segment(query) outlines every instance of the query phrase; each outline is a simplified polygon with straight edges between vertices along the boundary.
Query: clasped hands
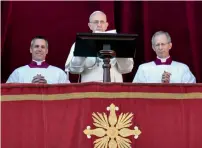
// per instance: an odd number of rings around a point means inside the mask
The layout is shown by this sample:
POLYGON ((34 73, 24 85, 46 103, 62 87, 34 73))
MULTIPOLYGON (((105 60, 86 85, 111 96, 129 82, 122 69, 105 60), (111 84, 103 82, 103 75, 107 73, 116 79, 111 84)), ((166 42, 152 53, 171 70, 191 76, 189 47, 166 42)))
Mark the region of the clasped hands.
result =
POLYGON ((170 79, 171 73, 164 71, 164 73, 162 75, 162 80, 161 78, 162 83, 170 83, 170 79))
POLYGON ((33 77, 32 83, 46 84, 47 84, 47 79, 46 81, 45 77, 40 74, 37 74, 37 75, 33 77))

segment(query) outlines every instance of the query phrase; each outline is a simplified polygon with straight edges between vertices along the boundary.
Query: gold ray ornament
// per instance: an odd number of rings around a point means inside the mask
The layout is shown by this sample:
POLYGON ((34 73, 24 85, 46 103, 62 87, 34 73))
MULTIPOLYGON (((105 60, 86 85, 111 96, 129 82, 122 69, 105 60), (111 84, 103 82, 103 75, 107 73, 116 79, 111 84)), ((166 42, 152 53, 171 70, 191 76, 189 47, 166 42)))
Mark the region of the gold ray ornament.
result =
POLYGON ((120 109, 113 104, 111 104, 109 108, 108 106, 107 109, 109 112, 110 110, 109 117, 104 113, 93 113, 92 116, 94 122, 93 125, 97 128, 93 129, 92 130, 90 126, 87 126, 87 129, 84 130, 84 134, 86 134, 88 138, 91 138, 91 135, 94 135, 101 138, 99 138, 94 141, 94 148, 131 148, 131 141, 128 139, 124 137, 126 137, 134 135, 134 137, 136 140, 141 133, 141 132, 136 125, 134 128, 134 130, 129 129, 130 126, 132 126, 132 122, 133 114, 131 113, 121 113, 117 120, 116 111, 120 109))

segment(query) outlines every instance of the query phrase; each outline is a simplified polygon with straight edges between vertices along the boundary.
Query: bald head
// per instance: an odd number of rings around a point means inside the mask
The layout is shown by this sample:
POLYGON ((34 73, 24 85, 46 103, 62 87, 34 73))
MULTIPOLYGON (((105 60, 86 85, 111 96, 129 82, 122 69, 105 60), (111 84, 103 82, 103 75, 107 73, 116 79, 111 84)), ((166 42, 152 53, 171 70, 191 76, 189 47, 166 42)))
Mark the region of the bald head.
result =
POLYGON ((90 15, 89 20, 89 22, 91 22, 93 17, 96 15, 103 15, 106 19, 107 22, 107 18, 105 13, 101 11, 95 11, 90 15))

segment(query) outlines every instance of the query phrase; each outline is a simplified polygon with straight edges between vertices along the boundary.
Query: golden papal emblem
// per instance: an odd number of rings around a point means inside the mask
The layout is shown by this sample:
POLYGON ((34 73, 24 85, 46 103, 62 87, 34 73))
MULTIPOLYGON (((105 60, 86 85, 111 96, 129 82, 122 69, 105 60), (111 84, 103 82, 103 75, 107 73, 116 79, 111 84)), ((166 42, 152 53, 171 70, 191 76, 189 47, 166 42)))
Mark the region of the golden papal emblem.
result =
POLYGON ((131 143, 130 139, 124 138, 133 135, 136 140, 141 133, 141 132, 136 125, 134 128, 134 130, 129 129, 130 126, 132 126, 132 122, 131 122, 133 117, 133 113, 121 113, 117 119, 116 111, 120 108, 117 107, 113 104, 111 104, 110 107, 107 107, 107 110, 110 111, 108 118, 107 116, 104 112, 103 114, 99 113, 93 113, 92 116, 94 123, 92 124, 94 124, 96 128, 92 130, 90 126, 87 126, 87 129, 84 130, 84 133, 88 136, 86 137, 91 138, 91 135, 94 135, 101 138, 99 138, 94 141, 94 148, 129 148, 131 147, 131 143))

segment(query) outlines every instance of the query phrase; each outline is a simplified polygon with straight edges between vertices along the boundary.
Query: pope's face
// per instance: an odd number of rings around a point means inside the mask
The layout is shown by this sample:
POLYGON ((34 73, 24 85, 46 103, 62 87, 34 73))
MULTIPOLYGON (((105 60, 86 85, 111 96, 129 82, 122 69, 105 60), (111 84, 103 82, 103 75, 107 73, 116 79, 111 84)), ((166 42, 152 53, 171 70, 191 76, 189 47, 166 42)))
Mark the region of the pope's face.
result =
POLYGON ((107 30, 108 24, 107 19, 105 14, 101 13, 98 13, 94 14, 91 18, 90 22, 88 24, 89 27, 92 32, 99 31, 105 32, 107 30))

